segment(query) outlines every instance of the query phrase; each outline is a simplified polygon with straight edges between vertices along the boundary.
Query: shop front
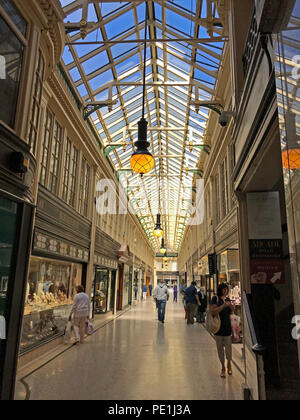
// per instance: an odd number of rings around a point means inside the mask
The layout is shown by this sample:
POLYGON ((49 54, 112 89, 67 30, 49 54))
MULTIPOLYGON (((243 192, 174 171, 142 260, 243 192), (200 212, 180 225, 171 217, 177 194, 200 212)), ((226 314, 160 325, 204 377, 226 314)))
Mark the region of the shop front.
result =
POLYGON ((13 399, 15 378, 22 319, 24 290, 26 282, 33 229, 34 201, 32 188, 36 169, 36 160, 32 154, 29 145, 24 141, 24 137, 21 133, 22 120, 28 111, 23 107, 18 110, 20 88, 30 80, 31 72, 24 69, 26 52, 32 50, 24 47, 29 41, 29 35, 28 24, 16 7, 8 2, 1 2, 0 7, 6 13, 1 13, 0 22, 0 63, 0 90, 1 94, 0 115, 0 331, 0 400, 13 399))
POLYGON ((123 310, 128 306, 132 304, 133 292, 133 271, 132 256, 130 252, 129 247, 125 244, 120 247, 118 254, 119 272, 119 277, 117 297, 117 306, 118 310, 123 310))
MULTIPOLYGON (((291 284, 290 289, 293 297, 292 308, 289 314, 289 318, 292 318, 292 328, 293 344, 298 346, 298 353, 290 363, 294 365, 294 371, 296 371, 297 361, 300 369, 300 336, 297 330, 300 320, 300 206, 300 125, 299 102, 299 83, 300 77, 299 68, 300 58, 299 54, 300 44, 300 6, 299 1, 290 2, 291 8, 286 10, 285 23, 275 35, 274 33, 276 84, 280 135, 281 155, 284 184, 285 203, 287 219, 287 226, 289 234, 289 240, 288 244, 290 256, 291 284)), ((290 354, 297 353, 294 351, 290 350, 290 354)))
POLYGON ((30 264, 28 280, 26 288, 22 335, 20 346, 20 353, 23 354, 64 334, 65 327, 73 305, 77 286, 84 285, 85 279, 85 269, 82 263, 43 257, 32 256, 30 259, 30 264))
POLYGON ((208 302, 210 302, 213 296, 216 294, 217 290, 217 281, 216 272, 212 269, 212 265, 209 264, 209 260, 210 256, 206 255, 205 254, 200 261, 200 267, 202 267, 198 269, 199 273, 201 273, 200 277, 201 281, 200 279, 201 286, 205 288, 205 290, 207 297, 208 302))
POLYGON ((0 400, 7 400, 13 398, 15 378, 21 329, 21 318, 24 304, 23 299, 24 296, 31 240, 31 233, 34 208, 29 204, 0 190, 0 303, 0 400))
POLYGON ((114 310, 115 293, 116 283, 116 276, 118 265, 117 261, 110 259, 106 257, 95 255, 94 275, 92 287, 91 298, 92 305, 91 306, 91 317, 93 318, 97 315, 106 313, 114 310))
POLYGON ((239 272, 239 251, 236 249, 227 249, 217 256, 218 260, 218 284, 225 283, 229 286, 229 297, 234 306, 235 321, 239 326, 240 334, 235 337, 235 343, 240 343, 242 340, 242 318, 241 295, 241 288, 239 272))
POLYGON ((235 303, 239 305, 241 304, 241 292, 239 260, 239 251, 236 249, 227 249, 217 256, 218 260, 218 284, 223 283, 227 283, 229 287, 230 300, 235 300, 235 303))

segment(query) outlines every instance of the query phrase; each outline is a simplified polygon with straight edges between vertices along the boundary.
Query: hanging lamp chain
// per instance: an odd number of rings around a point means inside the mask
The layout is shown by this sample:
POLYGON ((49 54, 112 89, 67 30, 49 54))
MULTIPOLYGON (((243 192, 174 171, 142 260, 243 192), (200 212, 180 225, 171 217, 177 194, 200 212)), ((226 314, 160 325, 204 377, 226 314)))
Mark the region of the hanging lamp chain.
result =
POLYGON ((148 4, 146 0, 145 2, 145 33, 144 37, 145 41, 144 46, 144 54, 143 73, 143 98, 142 113, 142 117, 144 120, 145 112, 145 106, 146 86, 146 67, 147 47, 147 33, 148 13, 148 4))

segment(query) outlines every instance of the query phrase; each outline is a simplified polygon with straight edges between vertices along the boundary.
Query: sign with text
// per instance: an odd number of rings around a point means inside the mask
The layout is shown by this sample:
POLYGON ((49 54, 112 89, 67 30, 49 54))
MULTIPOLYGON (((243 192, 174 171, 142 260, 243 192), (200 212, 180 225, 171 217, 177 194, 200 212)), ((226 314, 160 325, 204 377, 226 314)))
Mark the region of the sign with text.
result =
POLYGON ((249 243, 250 263, 250 276, 252 284, 281 284, 285 283, 283 252, 282 231, 281 223, 280 200, 279 191, 269 192, 247 193, 249 243))
POLYGON ((282 239, 281 217, 279 192, 260 192, 256 193, 247 193, 248 223, 249 239, 282 239))
POLYGON ((209 275, 212 276, 216 274, 217 274, 217 261, 216 254, 208 254, 208 259, 209 271, 209 275))
POLYGON ((261 258, 267 258, 278 259, 282 258, 282 240, 280 239, 261 239, 257 240, 250 240, 249 243, 250 253, 250 257, 254 259, 261 258))
POLYGON ((251 284, 284 284, 285 280, 284 267, 284 261, 281 259, 251 259, 250 263, 250 267, 251 273, 250 272, 251 280, 251 284))

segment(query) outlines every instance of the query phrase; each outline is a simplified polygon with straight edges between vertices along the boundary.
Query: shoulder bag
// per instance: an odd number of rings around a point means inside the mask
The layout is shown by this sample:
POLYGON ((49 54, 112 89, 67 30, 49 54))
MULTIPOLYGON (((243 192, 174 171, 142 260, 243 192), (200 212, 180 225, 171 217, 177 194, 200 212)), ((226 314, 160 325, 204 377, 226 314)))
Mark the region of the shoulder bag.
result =
MULTIPOLYGON (((209 333, 213 334, 217 334, 221 327, 221 320, 219 314, 214 315, 211 310, 211 307, 208 308, 206 319, 206 327, 209 333)), ((218 297, 217 299, 217 304, 218 302, 218 297)))

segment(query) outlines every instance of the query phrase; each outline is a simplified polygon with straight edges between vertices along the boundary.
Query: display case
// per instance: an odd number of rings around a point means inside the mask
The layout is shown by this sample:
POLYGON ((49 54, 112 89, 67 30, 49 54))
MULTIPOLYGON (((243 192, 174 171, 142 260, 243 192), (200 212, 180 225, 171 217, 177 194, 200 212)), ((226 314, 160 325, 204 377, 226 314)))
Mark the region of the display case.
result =
POLYGON ((21 353, 31 350, 34 347, 52 339, 57 336, 64 333, 65 327, 72 308, 77 286, 82 284, 82 265, 75 263, 32 257, 30 263, 30 267, 26 293, 22 335, 20 346, 21 353))
POLYGON ((107 312, 108 295, 109 277, 109 271, 108 269, 96 267, 95 270, 94 282, 92 290, 93 290, 92 298, 93 304, 93 314, 95 315, 105 313, 107 312))

